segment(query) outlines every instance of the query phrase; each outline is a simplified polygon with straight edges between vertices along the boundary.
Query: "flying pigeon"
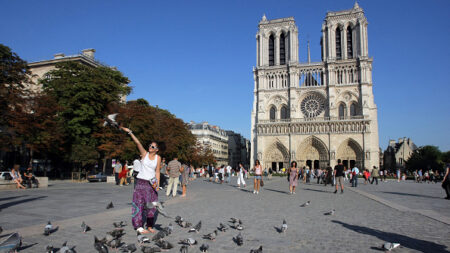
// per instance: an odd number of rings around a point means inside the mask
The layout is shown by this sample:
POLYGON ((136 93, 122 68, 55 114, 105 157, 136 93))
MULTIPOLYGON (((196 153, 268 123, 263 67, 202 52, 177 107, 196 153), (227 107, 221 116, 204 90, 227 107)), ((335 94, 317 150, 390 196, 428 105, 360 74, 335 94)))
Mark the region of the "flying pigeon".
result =
POLYGON ((160 240, 155 243, 155 244, 162 249, 169 249, 173 248, 173 245, 169 242, 162 240, 160 240))
POLYGON ((288 227, 287 222, 286 224, 286 220, 283 220, 283 223, 281 229, 281 233, 285 233, 288 227))
POLYGON ((105 119, 105 121, 103 125, 105 127, 109 125, 115 128, 119 129, 119 125, 116 121, 116 116, 117 118, 118 113, 112 113, 114 114, 109 114, 105 119))
POLYGON ((309 201, 305 202, 305 203, 301 205, 301 207, 305 207, 310 205, 310 201, 309 201))
POLYGON ((189 246, 197 244, 197 241, 195 239, 191 238, 186 238, 188 239, 180 240, 179 242, 180 244, 189 245, 189 246))
POLYGON ((84 233, 85 233, 90 230, 92 229, 83 221, 81 225, 82 231, 84 233))
POLYGON ((224 225, 225 224, 220 223, 218 229, 223 232, 227 232, 225 231, 229 228, 224 225))
POLYGON ((333 209, 330 211, 325 213, 324 215, 334 215, 335 213, 335 209, 333 209))
POLYGON ((141 249, 142 252, 145 253, 150 253, 161 252, 161 249, 158 247, 142 246, 141 249))
POLYGON ((4 241, 0 243, 0 252, 15 252, 22 244, 22 239, 18 233, 14 233, 10 235, 9 235, 4 241))
POLYGON ((74 246, 71 248, 70 249, 67 245, 67 241, 63 243, 62 246, 62 248, 58 251, 61 253, 75 253, 75 249, 74 251, 75 246, 74 246))
POLYGON ((201 221, 199 221, 197 225, 196 225, 187 232, 194 232, 198 233, 201 228, 201 221))
MULTIPOLYGON (((145 209, 150 210, 148 209, 156 208, 159 213, 160 214, 167 218, 173 218, 169 216, 168 216, 164 210, 163 202, 149 202, 145 204, 145 209)), ((178 215, 177 217, 179 217, 178 215)))
POLYGON ((203 252, 207 252, 209 248, 209 245, 207 244, 202 244, 200 247, 200 251, 203 252))
POLYGON ((143 235, 140 235, 140 233, 137 237, 138 242, 142 244, 143 243, 150 242, 150 240, 147 236, 143 235))
POLYGON ((188 246, 187 245, 183 245, 180 249, 180 253, 188 253, 188 246))
POLYGON ((115 207, 114 206, 112 202, 112 201, 107 205, 106 209, 110 209, 115 207))
POLYGON ((94 237, 94 248, 100 253, 108 253, 108 249, 105 243, 106 243, 106 239, 105 238, 101 240, 99 240, 95 235, 94 237))
POLYGON ((208 239, 214 241, 218 233, 217 234, 217 230, 214 230, 214 232, 208 234, 203 236, 203 239, 208 239))
POLYGON ((251 248, 250 253, 262 253, 263 252, 262 248, 262 244, 258 249, 252 249, 251 248))
POLYGON ((400 243, 385 243, 382 245, 382 249, 389 251, 390 251, 400 246, 400 243))
POLYGON ((243 238, 240 232, 234 239, 234 240, 238 246, 242 246, 243 244, 244 239, 243 238))
POLYGON ((52 233, 56 232, 58 229, 58 225, 57 227, 53 227, 53 226, 49 220, 47 224, 44 228, 44 235, 48 236, 52 233))
POLYGON ((122 246, 121 251, 123 253, 132 253, 136 251, 137 249, 135 245, 136 244, 130 244, 122 246))

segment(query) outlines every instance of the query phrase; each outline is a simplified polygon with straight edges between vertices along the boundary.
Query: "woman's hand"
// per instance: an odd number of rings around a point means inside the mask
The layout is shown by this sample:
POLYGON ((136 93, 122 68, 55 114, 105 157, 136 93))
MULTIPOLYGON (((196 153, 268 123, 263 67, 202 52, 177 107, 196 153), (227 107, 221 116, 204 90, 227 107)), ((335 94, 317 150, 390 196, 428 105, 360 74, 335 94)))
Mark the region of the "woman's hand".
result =
POLYGON ((129 133, 131 130, 127 128, 123 127, 120 127, 120 129, 121 129, 127 133, 129 133))

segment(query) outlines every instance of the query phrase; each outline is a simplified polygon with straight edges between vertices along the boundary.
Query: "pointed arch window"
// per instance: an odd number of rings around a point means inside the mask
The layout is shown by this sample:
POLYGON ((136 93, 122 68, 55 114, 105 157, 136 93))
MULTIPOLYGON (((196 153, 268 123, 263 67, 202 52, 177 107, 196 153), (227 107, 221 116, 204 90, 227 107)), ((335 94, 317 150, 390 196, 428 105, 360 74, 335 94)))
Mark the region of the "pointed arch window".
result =
POLYGON ((350 26, 349 27, 348 25, 346 34, 347 40, 347 58, 349 59, 353 58, 353 54, 352 39, 352 30, 350 26))
POLYGON ((287 106, 282 106, 281 110, 280 111, 280 118, 283 119, 289 119, 289 112, 287 106))
POLYGON ((356 116, 357 114, 357 105, 354 103, 352 103, 350 107, 350 116, 356 116))
POLYGON ((274 37, 272 33, 269 37, 269 66, 273 66, 274 64, 274 55, 275 57, 274 50, 274 37))
POLYGON ((273 105, 270 109, 270 120, 272 121, 276 120, 275 119, 276 110, 274 106, 273 105))
POLYGON ((280 65, 285 65, 286 63, 286 53, 285 38, 285 34, 283 33, 281 33, 280 38, 280 65))
POLYGON ((337 27, 335 34, 336 40, 336 59, 340 60, 342 58, 341 47, 341 31, 340 27, 337 27))
POLYGON ((339 119, 345 119, 346 113, 346 105, 343 103, 342 102, 339 106, 339 119))

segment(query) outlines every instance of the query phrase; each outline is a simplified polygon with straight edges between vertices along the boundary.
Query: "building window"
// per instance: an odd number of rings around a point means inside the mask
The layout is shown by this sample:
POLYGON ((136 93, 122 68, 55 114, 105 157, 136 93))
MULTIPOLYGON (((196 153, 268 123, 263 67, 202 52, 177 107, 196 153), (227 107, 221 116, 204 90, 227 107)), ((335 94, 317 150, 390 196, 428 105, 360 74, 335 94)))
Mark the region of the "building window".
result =
POLYGON ((289 112, 286 106, 282 106, 281 110, 280 111, 280 118, 283 119, 288 119, 289 117, 289 112))
POLYGON ((341 29, 338 27, 336 30, 336 57, 339 61, 342 57, 341 50, 341 29))
POLYGON ((285 36, 283 32, 280 36, 280 65, 282 65, 286 64, 286 60, 285 43, 285 36))
POLYGON ((272 106, 270 110, 270 120, 273 120, 271 121, 275 120, 275 117, 276 111, 275 107, 272 106))
POLYGON ((269 66, 273 66, 274 64, 274 37, 275 36, 271 35, 269 37, 269 66))
POLYGON ((341 103, 339 107, 339 119, 344 119, 346 115, 346 108, 345 104, 341 103))
POLYGON ((352 103, 350 107, 350 116, 356 116, 357 114, 357 107, 355 103, 352 103))
POLYGON ((347 29, 347 36, 346 34, 347 40, 347 58, 349 59, 353 58, 352 41, 352 30, 350 26, 348 26, 347 29))

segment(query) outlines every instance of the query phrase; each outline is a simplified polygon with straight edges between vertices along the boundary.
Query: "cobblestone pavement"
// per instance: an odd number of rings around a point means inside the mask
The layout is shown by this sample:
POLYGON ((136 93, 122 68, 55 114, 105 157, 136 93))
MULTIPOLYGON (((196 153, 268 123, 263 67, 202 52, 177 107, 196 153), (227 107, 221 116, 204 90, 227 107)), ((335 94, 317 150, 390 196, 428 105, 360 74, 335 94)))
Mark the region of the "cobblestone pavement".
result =
MULTIPOLYGON (((376 193, 382 189, 387 192, 396 191, 391 182, 385 183, 379 189, 371 190, 372 186, 358 186, 358 192, 346 188, 344 194, 333 194, 333 188, 314 184, 300 184, 296 195, 289 195, 286 178, 265 179, 265 185, 259 195, 252 194, 253 183, 249 182, 245 189, 239 189, 232 185, 211 183, 198 179, 189 184, 187 198, 175 197, 167 200, 162 190, 159 200, 166 201, 166 212, 173 216, 180 215, 195 225, 200 219, 203 225, 199 234, 190 233, 174 224, 176 230, 167 239, 176 246, 170 252, 179 252, 180 245, 176 243, 181 239, 191 237, 210 246, 210 252, 247 252, 262 245, 264 252, 381 252, 380 246, 386 241, 400 242, 402 246, 394 252, 447 252, 450 248, 450 226, 446 224, 409 210, 408 201, 421 202, 423 198, 415 195, 406 195, 409 200, 402 204, 407 207, 401 211, 359 193, 367 191, 381 198, 392 198, 399 194, 376 193), (225 233, 220 232, 216 240, 211 242, 202 239, 202 235, 212 232, 221 222, 227 224, 230 217, 242 218, 245 228, 242 232, 244 239, 244 246, 237 246, 231 239, 239 233, 232 228, 225 233), (281 226, 283 218, 287 221, 289 228, 285 234, 281 234, 276 231, 281 226), (332 209, 336 210, 335 215, 327 216, 323 214, 332 209), (309 207, 299 207, 308 200, 312 201, 309 207)), ((44 252, 46 245, 51 244, 59 248, 65 240, 70 245, 76 245, 77 252, 95 252, 93 246, 94 236, 103 237, 107 231, 112 230, 112 221, 126 220, 128 224, 123 241, 127 243, 137 243, 135 234, 130 223, 132 186, 122 187, 104 183, 60 183, 45 189, 0 192, 0 226, 7 230, 0 237, 12 231, 19 231, 23 236, 24 247, 19 252, 44 252), (59 231, 47 237, 42 235, 43 227, 48 219, 60 227, 59 231), (83 234, 80 227, 82 220, 92 226, 93 230, 83 234), (105 210, 106 205, 112 200, 115 205, 115 209, 105 210)), ((159 216, 157 222, 157 227, 166 225, 174 220, 159 216)), ((428 186, 416 185, 423 188, 416 195, 435 196, 428 190, 428 186)), ((190 247, 189 252, 199 252, 199 245, 190 247)), ((418 208, 425 209, 419 203, 414 203, 418 208)))

